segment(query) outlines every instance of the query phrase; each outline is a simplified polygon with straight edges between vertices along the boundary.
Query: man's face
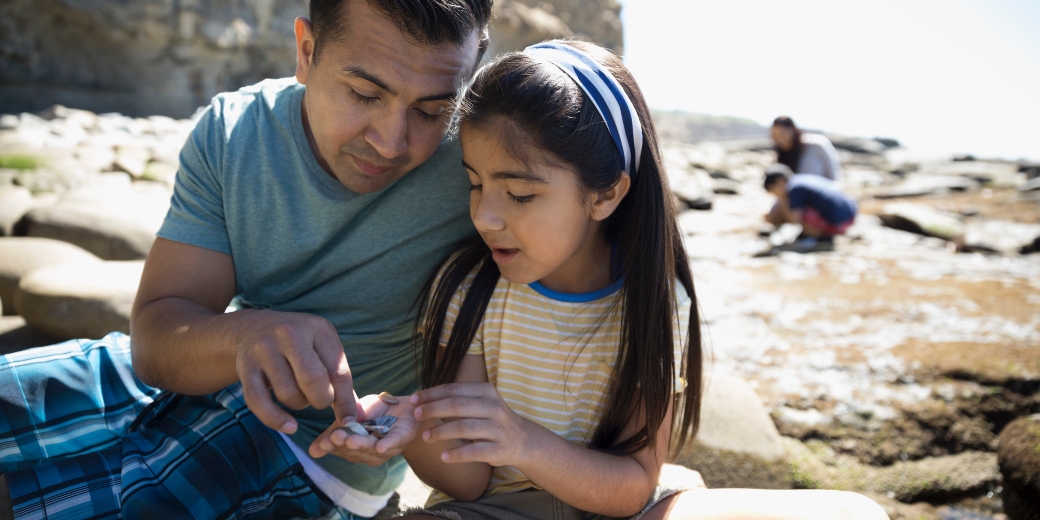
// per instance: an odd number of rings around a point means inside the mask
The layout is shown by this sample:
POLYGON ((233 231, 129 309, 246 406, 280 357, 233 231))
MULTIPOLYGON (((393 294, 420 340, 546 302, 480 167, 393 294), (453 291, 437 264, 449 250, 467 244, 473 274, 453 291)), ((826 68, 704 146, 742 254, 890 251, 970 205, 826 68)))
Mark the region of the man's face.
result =
POLYGON ((446 133, 451 105, 472 70, 477 58, 479 33, 475 30, 461 47, 452 43, 426 45, 412 41, 384 14, 374 9, 364 0, 350 0, 344 3, 342 15, 346 18, 344 35, 325 42, 318 60, 314 60, 314 42, 309 21, 302 19, 296 21, 298 56, 297 79, 306 85, 304 104, 304 124, 312 149, 320 164, 346 187, 357 193, 370 193, 384 188, 428 159, 435 151, 446 133))

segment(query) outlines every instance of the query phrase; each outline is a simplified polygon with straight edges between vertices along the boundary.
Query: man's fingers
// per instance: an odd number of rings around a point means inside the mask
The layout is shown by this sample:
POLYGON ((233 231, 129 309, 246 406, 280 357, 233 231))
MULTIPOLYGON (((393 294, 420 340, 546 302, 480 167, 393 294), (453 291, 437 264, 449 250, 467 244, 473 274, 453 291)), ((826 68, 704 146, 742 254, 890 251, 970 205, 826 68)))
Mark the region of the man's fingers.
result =
POLYGON ((297 349, 287 357, 295 377, 295 382, 309 405, 316 409, 325 409, 332 404, 334 397, 328 370, 314 351, 306 349, 297 349))
POLYGON ((454 397, 467 397, 478 398, 486 395, 490 386, 488 383, 465 382, 456 382, 437 386, 419 391, 410 398, 410 403, 415 406, 454 397))
POLYGON ((345 417, 360 415, 356 401, 351 372, 340 340, 334 329, 329 324, 326 330, 319 331, 315 335, 315 352, 326 369, 333 392, 332 408, 336 418, 341 419, 345 417))
POLYGON ((271 397, 264 380, 263 374, 258 370, 252 370, 242 380, 243 395, 249 408, 264 425, 287 434, 295 433, 297 426, 295 419, 275 404, 271 397))
POLYGON ((297 384, 294 374, 287 361, 278 355, 261 361, 262 371, 268 385, 278 401, 290 408, 295 410, 304 409, 307 405, 307 401, 297 384))

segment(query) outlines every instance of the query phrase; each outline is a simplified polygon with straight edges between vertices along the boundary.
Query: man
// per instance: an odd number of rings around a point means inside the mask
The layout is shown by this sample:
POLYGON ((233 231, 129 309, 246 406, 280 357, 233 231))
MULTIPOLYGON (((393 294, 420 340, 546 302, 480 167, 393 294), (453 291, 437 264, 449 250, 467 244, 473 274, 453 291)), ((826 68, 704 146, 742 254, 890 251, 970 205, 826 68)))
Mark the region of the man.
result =
POLYGON ((457 143, 445 139, 451 104, 484 53, 492 0, 312 0, 309 19, 296 19, 297 77, 268 81, 215 98, 184 147, 170 211, 147 260, 131 319, 132 340, 116 333, 98 341, 69 342, 0 359, 0 483, 0 517, 92 518, 358 517, 370 517, 383 506, 403 476, 404 464, 393 438, 339 447, 328 441, 333 428, 364 416, 365 403, 355 405, 356 394, 406 394, 415 390, 412 303, 437 261, 473 231, 467 215, 469 188, 457 143), (234 298, 241 311, 224 313, 234 298))
POLYGON ((842 192, 835 182, 820 175, 808 174, 792 174, 790 168, 782 164, 774 164, 767 169, 764 186, 767 191, 776 196, 777 202, 769 213, 765 215, 765 220, 777 227, 785 223, 794 223, 802 225, 802 235, 795 242, 780 247, 787 250, 802 252, 829 250, 833 250, 833 236, 844 233, 853 223, 858 210, 856 202, 842 192))

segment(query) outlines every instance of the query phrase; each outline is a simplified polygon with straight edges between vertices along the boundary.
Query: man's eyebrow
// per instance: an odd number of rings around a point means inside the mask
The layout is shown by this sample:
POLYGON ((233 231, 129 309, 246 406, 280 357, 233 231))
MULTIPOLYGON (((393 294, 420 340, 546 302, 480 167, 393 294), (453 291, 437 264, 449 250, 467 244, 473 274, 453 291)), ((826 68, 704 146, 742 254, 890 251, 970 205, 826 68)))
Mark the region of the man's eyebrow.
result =
MULTIPOLYGON (((347 66, 340 70, 346 74, 373 83, 379 88, 394 96, 399 95, 396 91, 392 89, 383 81, 374 75, 356 66, 347 66)), ((436 101, 454 100, 458 94, 455 91, 427 96, 416 100, 417 103, 436 101)))
MULTIPOLYGON (((540 184, 548 184, 549 182, 545 179, 529 172, 519 171, 501 171, 490 174, 492 179, 501 180, 519 180, 524 182, 528 182, 540 184)), ((463 167, 477 173, 475 169, 464 161, 462 161, 463 167)))
POLYGON ((371 82, 381 89, 393 96, 397 96, 397 92, 392 89, 383 81, 377 77, 358 67, 354 66, 347 66, 340 70, 341 72, 354 77, 371 82))

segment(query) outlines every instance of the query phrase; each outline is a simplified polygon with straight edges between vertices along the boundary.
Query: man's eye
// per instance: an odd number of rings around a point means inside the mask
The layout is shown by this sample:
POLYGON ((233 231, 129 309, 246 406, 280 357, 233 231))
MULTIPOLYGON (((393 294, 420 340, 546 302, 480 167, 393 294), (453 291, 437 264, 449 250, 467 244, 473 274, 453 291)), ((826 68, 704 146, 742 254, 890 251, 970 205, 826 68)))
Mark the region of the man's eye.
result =
POLYGON ((436 114, 431 114, 423 110, 416 108, 415 110, 421 119, 431 122, 438 120, 443 112, 440 112, 436 114))
POLYGON ((351 96, 356 101, 362 104, 369 104, 379 99, 376 97, 372 97, 364 96, 355 91, 355 90, 351 88, 347 90, 351 96))
POLYGON ((512 201, 520 204, 524 204, 530 202, 535 198, 534 194, 522 196, 516 196, 509 192, 509 196, 512 201))
POLYGON ((478 184, 476 184, 471 186, 471 191, 481 191, 482 189, 482 185, 478 184))

